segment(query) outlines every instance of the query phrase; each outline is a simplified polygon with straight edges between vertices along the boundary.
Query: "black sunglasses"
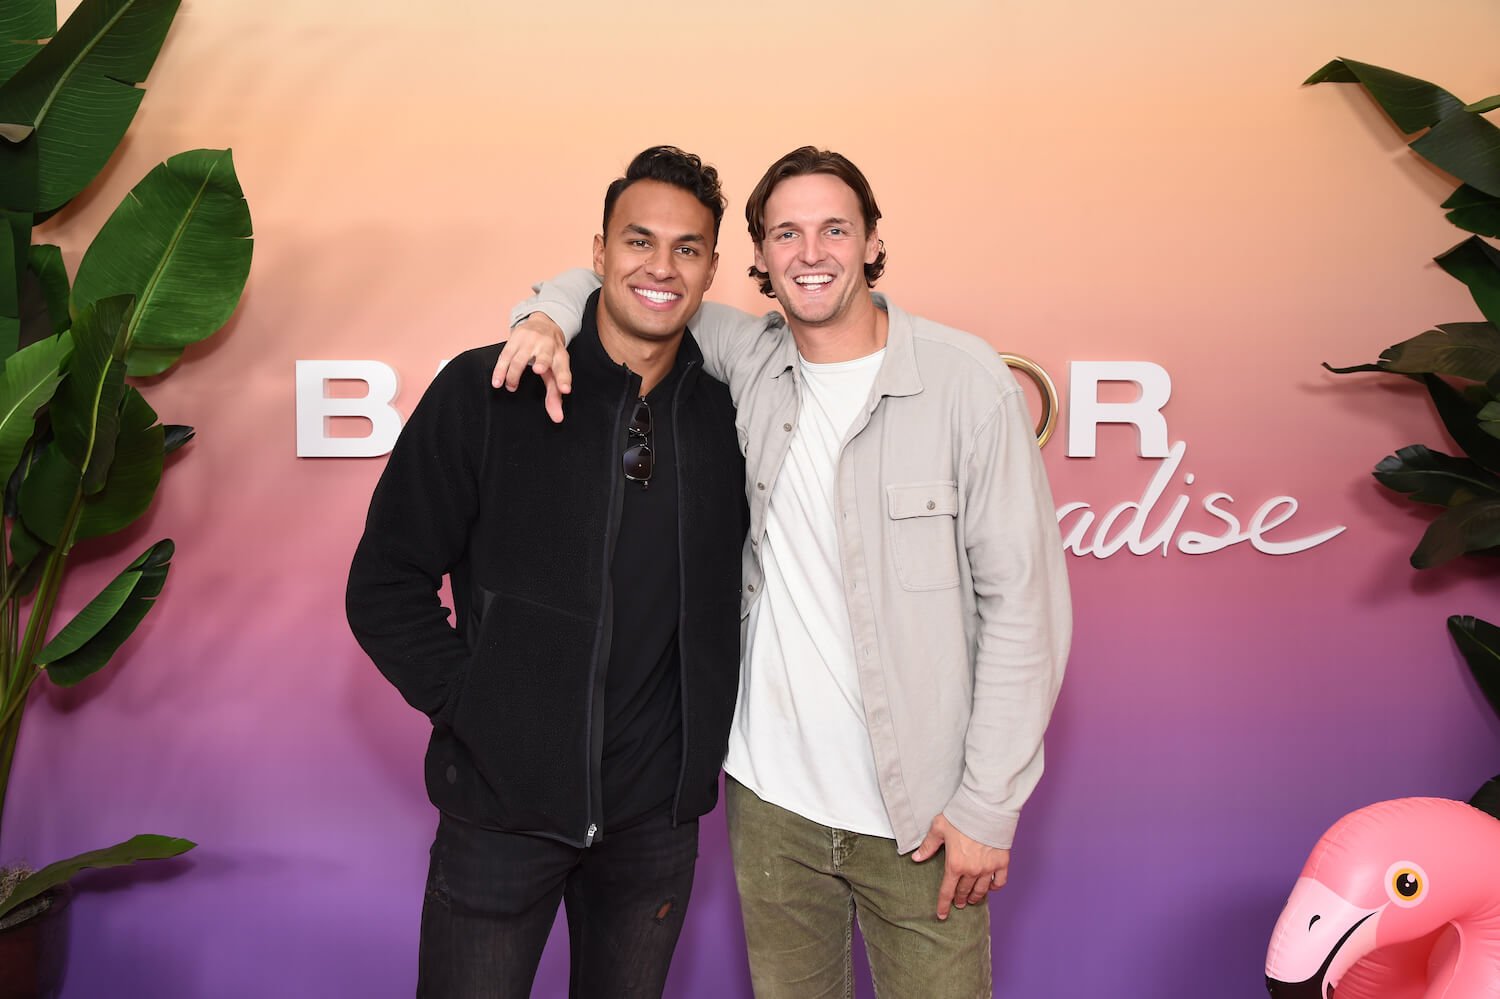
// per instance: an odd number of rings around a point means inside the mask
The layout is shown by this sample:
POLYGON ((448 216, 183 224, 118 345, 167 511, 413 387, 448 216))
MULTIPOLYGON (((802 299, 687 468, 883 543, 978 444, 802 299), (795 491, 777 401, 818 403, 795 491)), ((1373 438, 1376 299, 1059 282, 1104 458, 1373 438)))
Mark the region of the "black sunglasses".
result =
POLYGON ((643 489, 648 489, 654 466, 651 443, 652 421, 649 405, 644 399, 639 399, 636 404, 627 427, 627 441, 623 456, 624 475, 627 480, 641 483, 643 489))

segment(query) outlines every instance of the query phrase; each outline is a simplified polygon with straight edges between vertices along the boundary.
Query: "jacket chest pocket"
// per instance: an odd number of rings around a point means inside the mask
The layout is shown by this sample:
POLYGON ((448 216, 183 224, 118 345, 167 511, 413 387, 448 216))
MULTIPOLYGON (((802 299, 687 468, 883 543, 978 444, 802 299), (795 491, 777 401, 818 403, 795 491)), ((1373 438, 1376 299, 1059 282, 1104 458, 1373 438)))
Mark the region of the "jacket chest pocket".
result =
POLYGON ((908 590, 930 590, 957 586, 959 582, 956 529, 958 506, 957 483, 952 481, 929 482, 886 486, 888 543, 901 585, 908 590))

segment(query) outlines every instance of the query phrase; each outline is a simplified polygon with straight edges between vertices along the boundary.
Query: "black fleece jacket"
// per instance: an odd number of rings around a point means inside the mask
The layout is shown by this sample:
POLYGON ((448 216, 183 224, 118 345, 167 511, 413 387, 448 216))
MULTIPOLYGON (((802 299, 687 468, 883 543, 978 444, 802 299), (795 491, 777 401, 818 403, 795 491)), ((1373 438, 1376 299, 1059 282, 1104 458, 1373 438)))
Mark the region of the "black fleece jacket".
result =
MULTIPOLYGON (((490 374, 503 343, 465 352, 443 367, 403 430, 373 495, 365 530, 350 571, 345 607, 354 635, 382 673, 434 725, 425 767, 428 796, 442 811, 485 827, 541 835, 584 847, 602 836, 600 793, 604 677, 612 636, 629 637, 625 626, 611 622, 609 568, 619 521, 629 406, 638 397, 640 378, 610 360, 597 339, 592 307, 571 352, 574 381, 563 424, 552 424, 544 412, 541 380, 528 373, 516 393, 490 388, 490 374), (437 595, 444 574, 450 575, 457 621, 452 627, 437 595)), ((669 413, 677 446, 680 571, 679 631, 683 756, 672 821, 693 819, 713 808, 738 683, 740 550, 744 535, 743 469, 727 387, 703 373, 701 353, 688 333, 679 348, 686 365, 669 413)))

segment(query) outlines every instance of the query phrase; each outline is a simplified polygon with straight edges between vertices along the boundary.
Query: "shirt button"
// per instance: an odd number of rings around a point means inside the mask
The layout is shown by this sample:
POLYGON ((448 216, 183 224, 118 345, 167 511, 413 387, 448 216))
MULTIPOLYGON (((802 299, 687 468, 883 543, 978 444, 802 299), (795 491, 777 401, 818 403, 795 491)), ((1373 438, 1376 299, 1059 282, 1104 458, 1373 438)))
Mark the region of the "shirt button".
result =
POLYGON ((763 491, 765 488, 765 484, 762 482, 756 482, 757 489, 763 491))
POLYGON ((751 593, 755 592, 755 588, 754 584, 748 584, 746 588, 751 593))
POLYGON ((793 425, 789 422, 783 424, 784 431, 789 432, 793 429, 793 425))
POLYGON ((926 507, 929 511, 935 509, 935 503, 932 499, 926 502, 926 507))

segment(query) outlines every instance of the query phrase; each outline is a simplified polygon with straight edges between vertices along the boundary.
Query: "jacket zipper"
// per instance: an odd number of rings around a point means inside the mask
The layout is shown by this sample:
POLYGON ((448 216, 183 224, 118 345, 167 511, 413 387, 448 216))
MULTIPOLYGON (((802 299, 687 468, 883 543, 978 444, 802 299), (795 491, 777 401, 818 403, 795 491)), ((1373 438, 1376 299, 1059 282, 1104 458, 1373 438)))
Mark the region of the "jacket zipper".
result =
POLYGON ((600 622, 601 638, 594 658, 586 718, 589 735, 589 756, 586 780, 587 807, 583 846, 590 847, 599 835, 598 819, 602 818, 602 759, 603 737, 602 698, 612 640, 613 602, 612 568, 623 508, 623 465, 615 450, 620 440, 625 409, 631 402, 632 388, 640 382, 622 365, 625 375, 624 390, 616 410, 613 428, 609 482, 611 500, 604 545, 605 550, 603 584, 605 589, 600 622))
POLYGON ((679 709, 681 717, 681 748, 678 779, 671 811, 671 823, 674 828, 680 823, 680 801, 687 770, 689 747, 689 713, 687 707, 688 675, 683 633, 686 616, 686 583, 684 569, 686 548, 683 536, 683 477, 679 471, 685 466, 682 435, 678 418, 681 395, 689 380, 688 376, 698 362, 688 361, 673 393, 671 418, 673 437, 672 445, 679 474, 674 476, 677 490, 677 530, 678 540, 679 618, 677 640, 679 663, 679 709))

